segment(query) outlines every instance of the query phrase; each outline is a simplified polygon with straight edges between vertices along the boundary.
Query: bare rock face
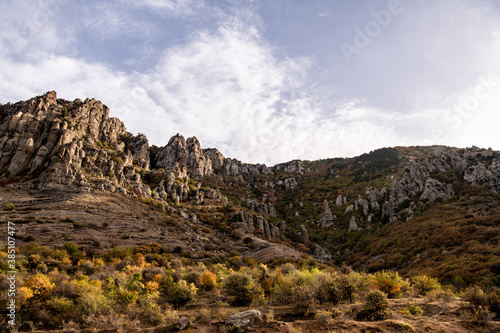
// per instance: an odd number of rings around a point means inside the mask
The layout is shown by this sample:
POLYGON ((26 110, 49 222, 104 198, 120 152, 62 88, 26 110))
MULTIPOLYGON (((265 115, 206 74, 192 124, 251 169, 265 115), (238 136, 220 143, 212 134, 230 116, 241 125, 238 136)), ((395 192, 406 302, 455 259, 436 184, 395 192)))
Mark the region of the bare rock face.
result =
POLYGON ((224 164, 225 158, 217 149, 213 148, 209 148, 207 149, 203 149, 204 154, 211 160, 212 164, 212 168, 215 170, 220 169, 222 168, 224 164))
POLYGON ((109 109, 102 102, 92 99, 69 101, 57 99, 57 94, 53 91, 29 100, 2 106, 2 117, 0 121, 0 169, 4 170, 2 175, 11 177, 19 174, 38 175, 29 185, 35 188, 77 190, 99 189, 114 192, 123 192, 124 188, 133 186, 137 179, 133 164, 134 160, 144 160, 143 168, 149 168, 147 140, 143 137, 134 137, 127 132, 122 122, 115 118, 109 118, 109 109), (142 145, 126 147, 127 143, 142 142, 142 145))
POLYGON ((132 138, 130 143, 129 143, 128 147, 132 153, 138 161, 138 166, 146 170, 150 170, 150 162, 149 143, 147 138, 142 133, 137 136, 132 138))
POLYGON ((335 205, 339 207, 347 203, 347 198, 345 196, 341 195, 340 195, 336 198, 336 202, 335 205))
POLYGON ((309 245, 310 243, 310 241, 307 228, 303 225, 302 226, 301 224, 300 229, 301 230, 298 235, 300 240, 301 240, 301 243, 305 245, 309 245))
POLYGON ((276 217, 276 212, 275 208, 271 202, 264 202, 264 200, 263 199, 261 203, 255 199, 246 199, 242 200, 242 205, 250 209, 251 212, 255 212, 262 215, 263 217, 267 218, 272 217, 276 217))
MULTIPOLYGON (((466 171, 464 176, 464 180, 470 183, 475 186, 480 185, 488 184, 494 188, 500 186, 500 179, 496 176, 489 170, 487 168, 484 164, 480 163, 469 167, 466 171)), ((495 160, 491 167, 493 171, 498 173, 498 161, 495 160)))
POLYGON ((309 170, 304 168, 303 163, 303 162, 299 160, 296 160, 276 165, 277 170, 281 170, 285 173, 300 174, 304 174, 308 172, 309 172, 309 170))
POLYGON ((318 258, 321 261, 328 261, 332 259, 332 256, 330 252, 326 249, 322 247, 318 246, 316 246, 314 252, 314 256, 318 258))
POLYGON ((270 174, 271 172, 267 166, 263 164, 247 164, 235 159, 225 159, 224 168, 226 176, 236 176, 240 175, 248 177, 252 177, 257 176, 263 174, 270 174))
POLYGON ((421 199, 426 199, 430 201, 435 201, 439 199, 447 200, 451 198, 454 193, 451 184, 444 184, 434 179, 429 177, 426 181, 425 185, 424 190, 420 198, 421 199))
POLYGON ((326 199, 323 203, 324 210, 318 222, 318 223, 321 227, 326 228, 333 226, 336 216, 333 216, 331 211, 329 207, 329 203, 326 199))
POLYGON ((198 180, 205 176, 211 175, 213 171, 211 159, 205 155, 196 137, 191 137, 186 141, 183 136, 178 134, 171 138, 169 142, 156 156, 156 165, 168 171, 185 168, 187 175, 194 179, 198 180))
POLYGON ((357 219, 353 216, 352 216, 349 222, 349 226, 348 231, 358 231, 359 229, 358 223, 357 219))

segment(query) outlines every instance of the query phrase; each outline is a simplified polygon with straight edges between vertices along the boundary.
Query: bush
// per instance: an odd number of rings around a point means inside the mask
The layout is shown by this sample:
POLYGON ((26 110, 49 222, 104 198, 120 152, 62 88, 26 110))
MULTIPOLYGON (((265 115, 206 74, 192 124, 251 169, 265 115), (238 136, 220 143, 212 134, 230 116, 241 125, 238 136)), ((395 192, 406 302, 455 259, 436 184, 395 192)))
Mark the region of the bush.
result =
POLYGON ((366 321, 377 321, 389 319, 390 315, 388 311, 389 307, 389 304, 384 293, 379 290, 373 290, 367 295, 364 306, 363 310, 358 313, 356 317, 357 320, 366 321))
POLYGON ((293 289, 294 285, 289 277, 286 277, 281 274, 278 270, 274 278, 273 292, 271 296, 273 305, 281 305, 290 304, 293 299, 293 289))
POLYGON ((217 275, 212 272, 206 272, 201 276, 200 281, 200 288, 203 290, 208 291, 213 290, 217 285, 216 276, 217 275))
POLYGON ((25 294, 26 299, 32 298, 37 299, 45 299, 49 297, 52 293, 55 287, 55 284, 50 282, 49 278, 43 274, 37 274, 26 280, 22 288, 25 294))
POLYGON ((388 298, 399 298, 402 296, 401 291, 402 280, 397 272, 380 271, 373 274, 372 278, 372 282, 375 287, 385 293, 386 293, 388 298))
POLYGON ((320 323, 327 324, 331 323, 333 320, 331 311, 324 310, 320 310, 316 312, 314 316, 314 319, 320 322, 320 323))
POLYGON ((239 272, 235 272, 227 277, 224 283, 224 287, 227 291, 230 296, 234 296, 235 300, 234 301, 235 305, 249 305, 252 301, 255 294, 255 287, 252 278, 248 275, 244 273, 239 272))
POLYGON ((97 294, 87 293, 89 294, 84 294, 77 299, 76 304, 77 302, 76 314, 79 319, 82 320, 86 317, 93 315, 107 314, 111 309, 112 302, 102 294, 97 294))
POLYGON ((438 281, 437 279, 428 276, 424 274, 420 274, 422 275, 418 275, 411 278, 411 283, 414 288, 416 293, 419 295, 425 296, 429 293, 435 290, 439 290, 441 289, 441 285, 438 281))
POLYGON ((193 270, 191 271, 185 275, 185 279, 187 283, 192 283, 196 286, 199 286, 200 281, 202 276, 202 272, 196 271, 197 270, 193 270))
POLYGON ((294 288, 293 295, 293 302, 294 308, 297 313, 306 315, 315 311, 317 300, 315 297, 315 292, 314 288, 310 285, 299 285, 294 288))
POLYGON ((15 209, 15 205, 12 203, 7 203, 5 207, 6 210, 11 210, 15 209))
POLYGON ((413 304, 406 308, 403 308, 400 312, 405 315, 412 316, 421 316, 424 314, 424 310, 419 306, 415 304, 413 304))
POLYGON ((487 324, 493 317, 498 318, 500 314, 500 296, 496 290, 484 291, 479 286, 474 286, 466 289, 463 294, 463 300, 468 304, 464 307, 464 311, 469 320, 479 324, 487 324))
POLYGON ((118 303, 123 305, 134 304, 137 302, 139 295, 137 291, 130 291, 122 288, 118 288, 114 293, 115 298, 118 303))
POLYGON ((178 282, 173 284, 169 289, 168 287, 167 301, 173 305, 176 310, 183 306, 195 300, 196 295, 197 291, 196 287, 192 283, 188 285, 185 280, 179 280, 178 282))
POLYGON ((51 309, 53 313, 58 314, 71 313, 74 309, 75 305, 73 301, 63 296, 61 297, 52 297, 47 303, 48 307, 51 309))
POLYGON ((63 245, 63 249, 69 254, 72 255, 78 252, 79 249, 76 243, 72 242, 68 242, 63 245))
POLYGON ((140 317, 141 321, 146 324, 153 325, 160 325, 165 323, 167 318, 165 311, 160 308, 156 301, 157 295, 149 294, 144 297, 141 297, 139 301, 140 317))

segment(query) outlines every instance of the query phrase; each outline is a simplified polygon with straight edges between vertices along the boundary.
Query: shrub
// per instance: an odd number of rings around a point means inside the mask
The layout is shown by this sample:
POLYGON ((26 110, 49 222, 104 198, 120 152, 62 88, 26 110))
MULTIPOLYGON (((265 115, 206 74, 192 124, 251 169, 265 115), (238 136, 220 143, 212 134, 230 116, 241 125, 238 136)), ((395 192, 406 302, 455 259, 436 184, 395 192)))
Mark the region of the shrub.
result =
POLYGON ((325 310, 320 310, 316 312, 313 318, 321 323, 327 324, 332 322, 333 320, 332 316, 332 312, 325 310))
POLYGON ((293 284, 290 278, 282 275, 280 271, 277 271, 274 279, 273 292, 271 296, 273 304, 278 305, 283 305, 292 303, 293 291, 293 284))
POLYGON ((273 291, 273 279, 270 277, 264 277, 260 283, 260 284, 265 296, 267 297, 271 296, 271 295, 273 291))
POLYGON ((15 209, 15 205, 12 203, 7 203, 5 207, 6 210, 11 210, 15 209))
POLYGON ((314 288, 310 285, 299 285, 294 288, 293 293, 293 303, 295 311, 300 314, 307 314, 311 313, 316 309, 317 300, 315 297, 315 292, 314 288))
POLYGON ((43 261, 40 255, 36 254, 31 254, 33 255, 28 256, 28 263, 29 261, 30 268, 34 269, 35 268, 39 265, 43 263, 43 261))
POLYGON ((185 279, 187 283, 192 283, 196 286, 199 286, 200 281, 202 276, 202 272, 196 271, 197 270, 193 270, 186 274, 185 279))
POLYGON ((200 288, 203 290, 208 291, 212 290, 217 286, 216 275, 212 272, 207 271, 203 274, 200 279, 200 288))
POLYGON ((401 293, 401 287, 402 281, 397 272, 380 271, 373 274, 372 278, 372 282, 375 287, 383 292, 387 294, 388 298, 400 298, 402 294, 401 293))
POLYGON ((235 272, 227 277, 227 278, 224 282, 224 287, 229 295, 235 297, 234 303, 237 305, 249 305, 252 301, 255 294, 255 289, 254 284, 252 278, 248 275, 244 273, 239 272, 235 272))
POLYGON ((196 295, 197 291, 196 287, 192 283, 188 285, 185 280, 179 280, 178 282, 173 284, 169 289, 168 287, 167 301, 173 305, 176 310, 183 306, 195 300, 196 295))
POLYGON ((119 288, 115 290, 114 295, 115 298, 118 303, 124 305, 133 304, 137 302, 139 295, 137 291, 131 291, 121 288, 119 288))
POLYGON ((55 284, 50 282, 49 278, 43 274, 36 274, 30 278, 25 281, 24 286, 23 285, 26 299, 32 298, 39 299, 44 299, 49 297, 52 293, 55 287, 55 284), (26 296, 31 296, 27 298, 26 296))
POLYGON ((412 333, 416 333, 416 330, 410 325, 404 322, 400 321, 390 321, 390 325, 395 328, 396 328, 398 332, 405 332, 412 333))
POLYGON ((76 302, 77 304, 76 313, 77 317, 81 320, 88 316, 93 315, 97 315, 104 314, 108 313, 111 309, 111 301, 102 294, 91 294, 84 294, 78 298, 76 302))
POLYGON ((72 318, 75 307, 75 305, 73 301, 63 296, 61 297, 53 297, 47 302, 47 306, 53 314, 52 318, 54 323, 58 324, 62 323, 65 319, 66 321, 72 318))
POLYGON ((469 320, 479 324, 486 324, 494 317, 498 318, 500 314, 500 298, 497 290, 483 291, 479 286, 474 286, 466 289, 463 294, 463 300, 468 304, 464 307, 464 311, 469 320))
POLYGON ((424 310, 419 306, 415 304, 413 304, 409 306, 409 307, 401 309, 401 311, 400 312, 405 315, 417 316, 421 316, 424 314, 424 310))
POLYGON ((165 311, 158 305, 156 301, 157 295, 149 294, 147 296, 141 297, 139 301, 140 317, 141 321, 146 324, 155 325, 160 325, 165 323, 167 318, 165 311))
POLYGON ((72 242, 68 242, 63 245, 63 249, 69 254, 72 255, 78 252, 79 249, 76 243, 72 242))
POLYGON ((158 290, 159 288, 159 283, 154 281, 149 281, 145 284, 144 288, 148 293, 152 293, 158 290))
POLYGON ((384 293, 379 290, 373 290, 367 295, 364 306, 363 310, 358 313, 356 317, 357 320, 366 321, 376 321, 388 319, 390 315, 388 311, 389 307, 389 304, 384 293))
POLYGON ((441 285, 438 281, 437 279, 428 276, 424 274, 420 274, 411 278, 411 283, 414 288, 416 293, 420 295, 424 296, 431 292, 435 290, 439 290, 441 289, 441 285))

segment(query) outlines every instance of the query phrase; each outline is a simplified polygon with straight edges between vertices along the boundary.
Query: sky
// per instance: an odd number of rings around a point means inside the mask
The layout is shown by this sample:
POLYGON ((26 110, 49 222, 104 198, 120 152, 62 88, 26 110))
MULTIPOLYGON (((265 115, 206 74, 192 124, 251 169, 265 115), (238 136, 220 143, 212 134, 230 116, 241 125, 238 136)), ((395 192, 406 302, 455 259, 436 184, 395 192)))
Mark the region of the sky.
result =
POLYGON ((56 0, 1 0, 0 8, 0 103, 17 102, 54 90, 65 100, 96 98, 109 107, 111 116, 120 118, 131 133, 144 133, 152 144, 163 147, 176 132, 186 137, 196 136, 204 148, 217 148, 223 155, 249 163, 275 164, 296 159, 308 160, 356 156, 382 147, 420 145, 476 146, 500 150, 500 2, 496 0, 220 0, 122 0, 110 1, 56 0))

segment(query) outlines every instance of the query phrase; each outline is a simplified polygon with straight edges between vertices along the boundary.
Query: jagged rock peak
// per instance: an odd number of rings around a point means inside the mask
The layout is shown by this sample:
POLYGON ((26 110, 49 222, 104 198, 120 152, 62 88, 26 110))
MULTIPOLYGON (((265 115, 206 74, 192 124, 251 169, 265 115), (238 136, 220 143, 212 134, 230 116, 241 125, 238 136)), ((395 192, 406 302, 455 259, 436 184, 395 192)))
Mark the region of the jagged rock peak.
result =
POLYGON ((30 173, 48 163, 48 156, 53 155, 65 148, 71 148, 70 151, 76 154, 76 150, 81 151, 84 145, 92 145, 98 142, 102 144, 109 144, 118 141, 119 137, 127 133, 122 122, 115 118, 109 118, 109 109, 99 101, 92 99, 86 99, 84 103, 78 99, 72 102, 57 98, 55 90, 42 95, 28 100, 2 106, 2 117, 0 121, 0 168, 8 166, 9 175, 14 175, 24 170, 30 173))
POLYGON ((190 176, 194 179, 200 179, 213 173, 212 161, 204 152, 201 148, 201 145, 196 137, 190 137, 186 141, 182 135, 178 134, 171 138, 166 146, 157 153, 156 158, 156 166, 161 167, 168 171, 176 170, 176 177, 190 176))

